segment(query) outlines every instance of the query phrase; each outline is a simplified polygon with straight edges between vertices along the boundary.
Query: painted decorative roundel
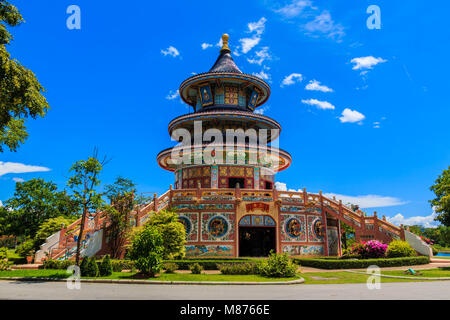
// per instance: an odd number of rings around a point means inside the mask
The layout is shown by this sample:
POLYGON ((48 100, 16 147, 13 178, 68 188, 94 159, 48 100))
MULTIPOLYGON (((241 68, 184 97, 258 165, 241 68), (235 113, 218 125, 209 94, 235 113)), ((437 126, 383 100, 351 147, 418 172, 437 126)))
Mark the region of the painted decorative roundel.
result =
POLYGON ((210 234, 214 237, 218 237, 216 238, 222 237, 227 233, 228 229, 228 223, 223 217, 217 216, 211 219, 208 224, 208 230, 210 234))
POLYGON ((320 219, 316 219, 313 223, 313 230, 316 237, 317 238, 319 239, 323 237, 322 225, 322 221, 320 219))
POLYGON ((297 218, 293 217, 289 219, 288 219, 285 224, 285 230, 286 234, 290 236, 292 238, 298 238, 302 233, 302 228, 300 220, 297 218))
POLYGON ((180 216, 179 218, 180 222, 184 225, 186 231, 186 235, 190 235, 188 234, 190 233, 192 228, 190 220, 186 217, 184 216, 180 216))

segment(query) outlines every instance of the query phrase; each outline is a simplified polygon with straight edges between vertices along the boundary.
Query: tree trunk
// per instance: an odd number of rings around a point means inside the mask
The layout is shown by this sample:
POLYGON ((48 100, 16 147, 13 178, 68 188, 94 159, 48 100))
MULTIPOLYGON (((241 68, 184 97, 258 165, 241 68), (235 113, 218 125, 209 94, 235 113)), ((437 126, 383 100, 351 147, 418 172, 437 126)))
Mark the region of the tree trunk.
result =
POLYGON ((85 223, 87 212, 88 211, 86 207, 83 208, 83 213, 82 215, 80 228, 79 235, 77 241, 76 260, 76 265, 79 266, 80 264, 79 262, 80 258, 80 254, 81 242, 84 230, 85 223))

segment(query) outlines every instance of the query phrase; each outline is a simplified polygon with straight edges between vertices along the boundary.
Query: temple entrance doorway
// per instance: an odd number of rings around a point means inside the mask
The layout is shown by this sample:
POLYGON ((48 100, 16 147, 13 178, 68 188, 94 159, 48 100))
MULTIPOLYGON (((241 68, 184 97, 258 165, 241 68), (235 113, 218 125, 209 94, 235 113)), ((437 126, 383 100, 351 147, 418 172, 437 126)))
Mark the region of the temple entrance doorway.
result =
POLYGON ((275 227, 263 226, 265 227, 247 227, 239 226, 239 257, 263 257, 268 256, 271 250, 276 251, 276 238, 275 227))

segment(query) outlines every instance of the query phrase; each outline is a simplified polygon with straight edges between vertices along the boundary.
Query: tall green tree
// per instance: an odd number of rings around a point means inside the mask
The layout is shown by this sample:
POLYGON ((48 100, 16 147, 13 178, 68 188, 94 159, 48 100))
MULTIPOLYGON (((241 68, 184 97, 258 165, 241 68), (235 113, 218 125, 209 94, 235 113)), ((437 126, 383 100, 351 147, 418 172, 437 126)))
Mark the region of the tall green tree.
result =
POLYGON ((166 210, 162 210, 158 212, 151 215, 146 225, 155 226, 162 236, 163 240, 164 252, 164 259, 184 258, 185 254, 186 231, 184 225, 179 221, 177 213, 172 211, 166 210))
POLYGON ((450 226, 450 166, 439 175, 434 185, 429 188, 436 194, 436 198, 430 201, 433 208, 434 206, 435 212, 439 215, 434 219, 446 226, 450 226))
POLYGON ((73 214, 76 210, 76 204, 65 191, 58 191, 55 183, 41 179, 32 179, 24 182, 18 182, 17 181, 14 196, 5 202, 5 210, 2 211, 7 215, 3 218, 7 227, 9 234, 20 236, 34 237, 41 224, 48 219, 63 216, 68 216, 73 214))
POLYGON ((129 218, 135 204, 135 185, 131 180, 118 177, 114 183, 105 187, 106 192, 105 193, 111 204, 110 205, 106 205, 103 212, 107 220, 107 224, 105 227, 106 236, 109 240, 109 245, 111 252, 111 256, 114 258, 119 258, 123 248, 127 239, 126 235, 130 228, 129 218))
POLYGON ((3 152, 6 146, 11 151, 16 151, 19 145, 27 139, 28 135, 25 124, 25 119, 29 117, 34 119, 38 117, 44 117, 49 107, 48 103, 43 95, 44 89, 37 79, 34 73, 22 65, 16 60, 11 58, 10 54, 6 48, 14 38, 6 27, 14 27, 20 25, 24 20, 16 7, 4 0, 0 0, 0 152, 3 152))
POLYGON ((78 266, 80 262, 80 253, 81 243, 83 236, 86 219, 90 211, 96 212, 103 205, 102 194, 96 191, 101 182, 99 179, 99 175, 106 161, 106 159, 99 161, 97 156, 97 152, 95 149, 93 156, 88 158, 87 160, 81 160, 74 163, 70 170, 74 175, 68 180, 68 186, 72 189, 74 198, 81 213, 81 223, 79 233, 77 240, 76 263, 78 266))

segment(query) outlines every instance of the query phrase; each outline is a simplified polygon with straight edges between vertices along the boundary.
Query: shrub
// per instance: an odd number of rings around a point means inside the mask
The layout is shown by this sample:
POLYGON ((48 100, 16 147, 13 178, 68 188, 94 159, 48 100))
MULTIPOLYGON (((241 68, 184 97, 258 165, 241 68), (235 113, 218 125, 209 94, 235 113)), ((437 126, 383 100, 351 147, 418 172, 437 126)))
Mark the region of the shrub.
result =
POLYGON ((9 262, 8 257, 8 250, 6 247, 2 247, 1 249, 0 247, 0 271, 3 271, 11 269, 9 268, 12 262, 9 262))
POLYGON ((350 250, 349 255, 358 256, 363 259, 370 259, 386 257, 385 256, 388 245, 382 243, 376 240, 370 240, 370 241, 359 243, 354 244, 350 250))
POLYGON ((131 245, 129 253, 130 258, 134 261, 136 268, 140 270, 140 272, 153 277, 162 269, 162 257, 164 250, 162 237, 157 228, 151 225, 146 225, 140 232, 134 235, 131 245))
POLYGON ((190 266, 190 270, 192 273, 193 274, 201 274, 201 273, 203 269, 203 268, 199 263, 195 263, 190 266))
POLYGON ((108 276, 112 275, 113 270, 112 267, 111 260, 109 255, 106 255, 103 259, 100 265, 99 270, 100 276, 108 276))
POLYGON ((23 257, 29 256, 33 254, 34 248, 34 241, 33 239, 29 239, 25 241, 22 244, 17 247, 16 252, 19 255, 23 257))
POLYGON ((302 266, 318 268, 325 269, 349 269, 366 268, 372 265, 376 265, 380 267, 384 267, 405 266, 427 264, 431 261, 428 256, 422 256, 418 257, 414 257, 374 259, 349 260, 337 259, 308 258, 293 258, 294 262, 302 266))
POLYGON ((178 269, 178 265, 175 263, 165 263, 163 269, 164 267, 165 273, 176 273, 174 272, 178 269))
POLYGON ((165 210, 161 210, 161 211, 150 216, 149 220, 147 223, 147 225, 155 226, 161 235, 162 236, 163 244, 164 249, 163 254, 164 259, 168 259, 183 258, 185 254, 186 231, 184 225, 179 221, 178 214, 175 212, 165 210))
POLYGON ((85 259, 88 260, 85 272, 85 274, 81 273, 82 276, 91 277, 98 277, 99 273, 99 269, 95 259, 95 257, 91 257, 90 259, 86 257, 85 259))
POLYGON ((89 272, 89 260, 91 260, 87 257, 84 257, 79 267, 80 267, 80 270, 81 276, 87 276, 89 272))
POLYGON ((178 264, 178 270, 189 270, 191 265, 194 263, 198 263, 206 270, 219 270, 219 265, 224 264, 241 264, 246 262, 251 263, 256 263, 262 259, 251 258, 253 259, 247 258, 248 259, 236 258, 212 258, 197 258, 178 260, 165 260, 165 262, 170 262, 178 264))
POLYGON ((268 277, 290 277, 295 276, 298 266, 292 262, 292 260, 288 257, 287 253, 277 254, 272 250, 268 259, 260 263, 258 267, 258 272, 262 275, 268 277))
POLYGON ((432 247, 432 251, 434 257, 435 256, 440 252, 434 247, 432 247))
POLYGON ((258 274, 258 267, 257 263, 226 263, 224 264, 219 264, 218 267, 222 274, 229 275, 243 275, 258 274))
POLYGON ((388 258, 407 257, 417 256, 416 255, 415 250, 411 248, 411 247, 408 242, 399 240, 395 240, 390 243, 386 254, 388 258))
POLYGON ((134 262, 130 260, 116 260, 112 259, 111 261, 113 272, 121 272, 124 270, 133 270, 135 269, 134 262))

